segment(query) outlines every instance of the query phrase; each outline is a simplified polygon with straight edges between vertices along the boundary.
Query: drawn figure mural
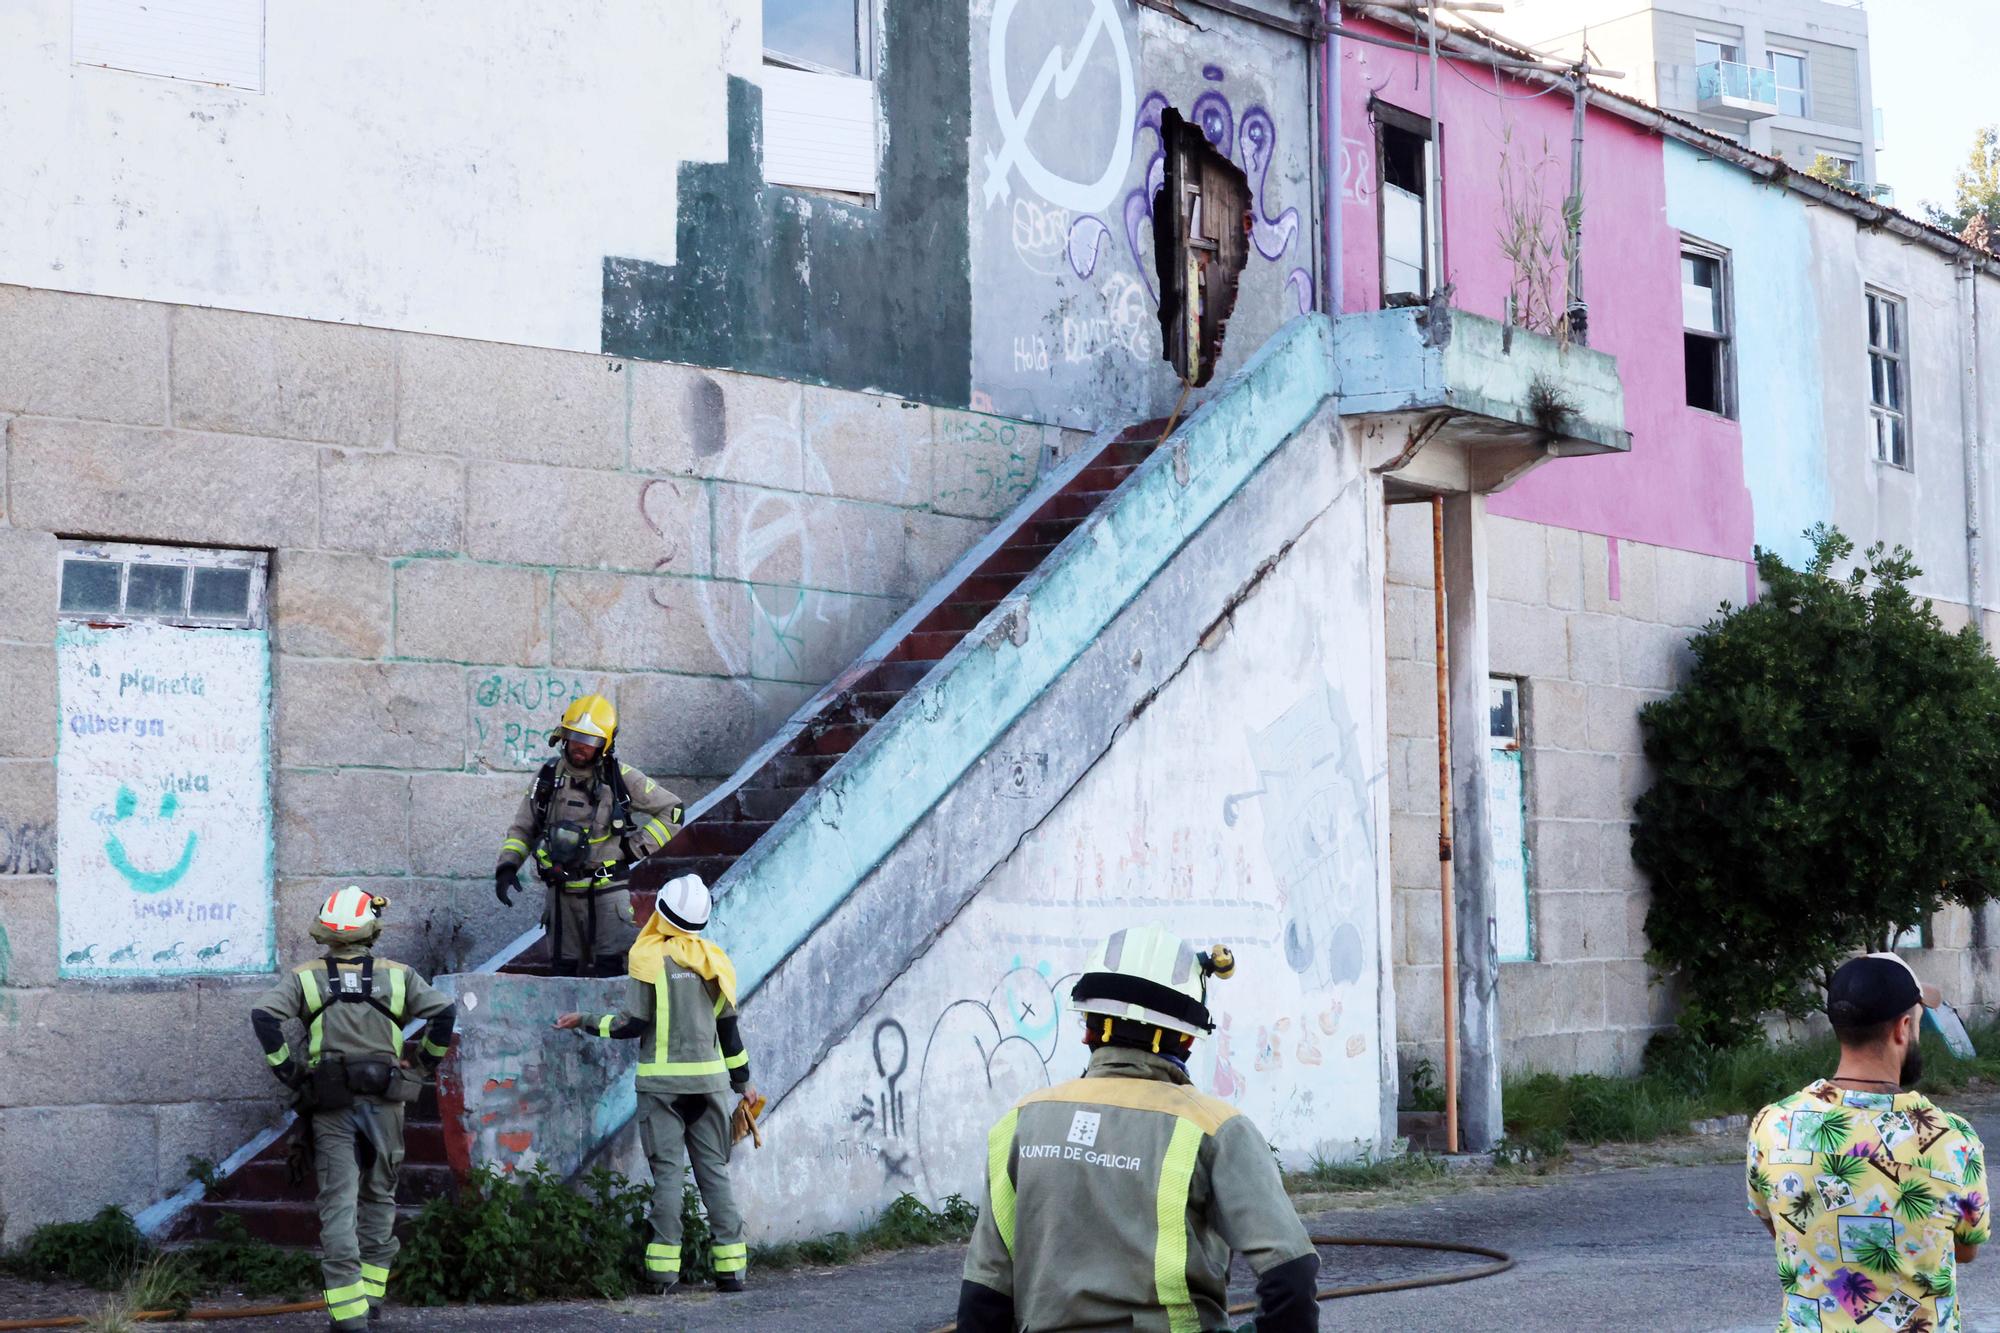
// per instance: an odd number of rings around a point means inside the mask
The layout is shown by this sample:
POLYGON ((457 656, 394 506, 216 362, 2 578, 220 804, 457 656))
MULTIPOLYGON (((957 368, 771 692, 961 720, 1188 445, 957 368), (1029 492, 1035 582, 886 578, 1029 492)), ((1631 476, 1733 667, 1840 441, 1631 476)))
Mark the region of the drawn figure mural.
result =
POLYGON ((152 624, 106 629, 65 622, 58 636, 57 892, 60 971, 65 978, 267 971, 273 967, 268 644, 263 631, 182 628, 152 624))
POLYGON ((1304 44, 1232 19, 1207 22, 1198 30, 1130 0, 1098 0, 1060 5, 1024 0, 992 0, 974 9, 974 153, 971 201, 975 273, 974 380, 977 400, 998 410, 1087 427, 1170 404, 1177 386, 1159 355, 1151 216, 1164 171, 1160 116, 1170 105, 1201 126, 1211 143, 1245 170, 1253 192, 1252 255, 1230 332, 1228 371, 1288 319, 1313 308, 1316 292, 1310 124, 1281 124, 1272 110, 1309 106, 1304 44))
POLYGON ((1284 953, 1289 966, 1319 989, 1358 981, 1369 974, 1368 945, 1372 915, 1374 846, 1367 774, 1358 733, 1342 695, 1330 688, 1305 695, 1272 724, 1246 738, 1262 785, 1255 791, 1232 795, 1223 803, 1223 822, 1234 827, 1245 800, 1260 800, 1266 852, 1283 896, 1285 918, 1284 953))

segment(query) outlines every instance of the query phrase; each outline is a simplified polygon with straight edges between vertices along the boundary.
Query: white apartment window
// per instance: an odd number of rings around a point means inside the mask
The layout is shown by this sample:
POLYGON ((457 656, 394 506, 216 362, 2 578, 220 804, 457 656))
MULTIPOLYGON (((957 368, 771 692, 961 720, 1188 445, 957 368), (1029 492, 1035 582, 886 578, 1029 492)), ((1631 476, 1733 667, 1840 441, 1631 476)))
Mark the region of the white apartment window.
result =
POLYGON ((262 92, 265 73, 265 0, 76 0, 72 9, 71 58, 74 63, 262 92))
POLYGON ((1802 53, 1773 48, 1767 51, 1767 65, 1774 77, 1780 114, 1804 119, 1809 115, 1808 74, 1808 57, 1802 53))
POLYGON ((1702 35, 1697 37, 1697 65, 1704 65, 1720 63, 1742 64, 1741 46, 1734 39, 1702 35))
POLYGON ((1855 181, 1858 164, 1855 159, 1838 152, 1818 150, 1815 160, 1823 158, 1831 162, 1838 168, 1843 179, 1849 182, 1855 181))
POLYGON ((879 143, 875 75, 874 0, 763 0, 765 60, 761 81, 764 95, 764 175, 767 182, 868 199, 876 193, 879 143))
POLYGON ((1433 146, 1429 122, 1379 103, 1375 108, 1378 132, 1379 192, 1383 306, 1418 304, 1429 298, 1439 266, 1436 239, 1432 234, 1429 201, 1433 146))
POLYGON ((1907 409, 1908 373, 1906 344, 1907 305, 1901 298, 1871 290, 1867 294, 1869 359, 1871 380, 1871 423, 1876 461, 1906 470, 1911 467, 1907 409))
POLYGON ((111 625, 150 622, 190 627, 257 629, 264 627, 267 556, 262 552, 69 541, 61 548, 58 610, 59 618, 111 625))
POLYGON ((865 78, 873 75, 868 7, 863 0, 763 0, 764 42, 767 59, 805 69, 865 78))
POLYGON ((1681 254, 1686 405, 1723 416, 1734 416, 1733 383, 1732 311, 1729 297, 1727 252, 1692 241, 1684 241, 1681 254))

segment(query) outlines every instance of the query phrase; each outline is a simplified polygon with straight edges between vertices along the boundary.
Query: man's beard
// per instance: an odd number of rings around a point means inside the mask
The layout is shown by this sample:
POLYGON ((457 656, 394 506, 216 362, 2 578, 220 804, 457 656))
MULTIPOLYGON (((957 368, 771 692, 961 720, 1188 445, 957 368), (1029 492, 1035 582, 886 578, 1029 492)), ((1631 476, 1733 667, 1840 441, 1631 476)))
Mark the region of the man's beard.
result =
POLYGON ((1906 1049, 1899 1075, 1899 1083, 1905 1089, 1912 1088, 1921 1079, 1923 1071, 1923 1061, 1920 1043, 1913 1041, 1906 1049))

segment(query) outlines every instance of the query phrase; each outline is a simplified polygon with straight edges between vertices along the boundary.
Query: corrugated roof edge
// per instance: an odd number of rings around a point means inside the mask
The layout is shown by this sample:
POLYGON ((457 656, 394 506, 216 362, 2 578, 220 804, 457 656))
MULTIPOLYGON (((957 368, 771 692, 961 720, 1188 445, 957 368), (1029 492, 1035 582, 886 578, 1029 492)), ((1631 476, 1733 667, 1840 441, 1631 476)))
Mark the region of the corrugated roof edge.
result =
MULTIPOLYGON (((1775 158, 1749 149, 1703 126, 1591 80, 1591 103, 1642 126, 1701 149, 1722 160, 1811 199, 1849 213, 1864 224, 1882 227, 1924 244, 2000 280, 2000 253, 1974 246, 1950 232, 1897 209, 1882 205, 1850 191, 1824 184, 1775 158)), ((1516 61, 1541 61, 1539 54, 1478 33, 1440 25, 1439 53, 1470 58, 1489 53, 1516 61)), ((1423 39, 1427 29, 1412 13, 1343 0, 1340 9, 1423 39)), ((1563 76, 1550 71, 1527 69, 1508 71, 1526 81, 1553 84, 1563 82, 1563 76)))

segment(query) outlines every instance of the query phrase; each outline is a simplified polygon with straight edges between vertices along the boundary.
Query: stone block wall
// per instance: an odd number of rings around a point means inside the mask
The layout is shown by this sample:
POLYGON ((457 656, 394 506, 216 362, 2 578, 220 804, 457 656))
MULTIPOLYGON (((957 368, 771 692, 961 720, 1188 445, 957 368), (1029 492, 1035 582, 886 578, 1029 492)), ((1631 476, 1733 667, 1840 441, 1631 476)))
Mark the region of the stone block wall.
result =
MULTIPOLYGON (((1491 671, 1520 682, 1533 961, 1502 964, 1500 986, 1503 1059, 1507 1069, 1626 1073, 1637 1068, 1647 1038, 1671 1019, 1670 996, 1654 982, 1644 961, 1649 888, 1630 857, 1629 811, 1648 782, 1637 711, 1678 684, 1687 660, 1686 639, 1726 600, 1739 604, 1745 596, 1745 567, 1737 562, 1625 542, 1586 533, 1495 517, 1488 519, 1491 671)), ((1406 1086, 1419 1061, 1442 1069, 1442 1005, 1438 890, 1435 666, 1429 509, 1411 504, 1390 509, 1387 601, 1391 795, 1399 1065, 1406 1086)), ((1484 715, 1464 722, 1484 729, 1484 715)))
POLYGON ((394 899, 384 950, 432 971, 474 965, 539 915, 526 894, 502 912, 489 879, 501 836, 568 698, 602 690, 621 706, 623 756, 691 800, 726 775, 816 687, 852 659, 1029 488, 1056 429, 888 398, 727 372, 30 289, 0 287, 0 706, 12 723, 0 739, 0 1242, 110 1202, 141 1206, 182 1182, 186 1155, 226 1153, 273 1113, 272 1085, 249 1034, 248 1002, 268 978, 112 983, 57 980, 54 878, 58 536, 269 550, 276 898, 280 958, 311 956, 303 925, 331 889, 355 881, 394 899))

